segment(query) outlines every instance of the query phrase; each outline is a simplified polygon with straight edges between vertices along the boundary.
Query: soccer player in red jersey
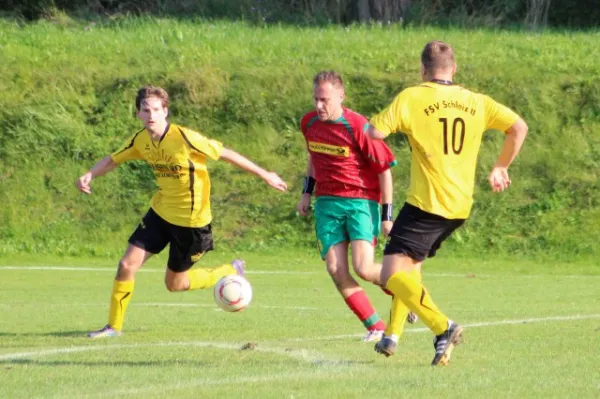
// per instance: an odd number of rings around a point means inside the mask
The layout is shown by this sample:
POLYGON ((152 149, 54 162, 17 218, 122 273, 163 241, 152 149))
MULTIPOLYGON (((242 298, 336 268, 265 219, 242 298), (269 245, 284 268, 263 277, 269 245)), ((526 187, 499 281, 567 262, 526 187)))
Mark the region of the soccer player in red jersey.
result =
POLYGON ((314 100, 315 110, 306 114, 301 120, 301 129, 306 141, 309 157, 303 193, 297 207, 299 214, 303 216, 308 215, 313 189, 316 198, 315 207, 316 232, 321 256, 325 261, 329 273, 348 306, 361 321, 368 331, 362 341, 379 341, 386 326, 373 307, 364 291, 349 272, 348 248, 351 247, 353 268, 357 275, 363 279, 379 285, 381 265, 374 263, 374 247, 381 229, 386 236, 392 226, 392 178, 390 167, 397 163, 389 148, 380 141, 370 139, 365 133, 369 125, 365 117, 342 106, 345 95, 342 77, 334 71, 322 71, 314 77, 314 100))

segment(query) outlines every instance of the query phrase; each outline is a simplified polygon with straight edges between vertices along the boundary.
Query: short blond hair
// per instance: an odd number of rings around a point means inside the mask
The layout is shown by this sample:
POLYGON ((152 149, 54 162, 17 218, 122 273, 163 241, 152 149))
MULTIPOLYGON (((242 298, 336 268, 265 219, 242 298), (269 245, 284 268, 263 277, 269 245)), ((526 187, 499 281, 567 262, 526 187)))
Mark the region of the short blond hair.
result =
POLYGON ((326 70, 320 72, 316 74, 313 80, 313 84, 315 87, 320 85, 324 83, 331 83, 333 87, 344 89, 344 85, 343 80, 340 74, 332 70, 326 70))
POLYGON ((421 55, 421 60, 422 64, 426 70, 431 71, 446 70, 452 68, 455 64, 454 51, 450 45, 441 41, 431 41, 425 45, 421 55))
POLYGON ((137 111, 139 111, 142 104, 147 98, 151 97, 155 97, 161 100, 162 105, 165 109, 169 104, 169 96, 167 92, 163 88, 155 86, 146 86, 138 90, 135 102, 137 111))

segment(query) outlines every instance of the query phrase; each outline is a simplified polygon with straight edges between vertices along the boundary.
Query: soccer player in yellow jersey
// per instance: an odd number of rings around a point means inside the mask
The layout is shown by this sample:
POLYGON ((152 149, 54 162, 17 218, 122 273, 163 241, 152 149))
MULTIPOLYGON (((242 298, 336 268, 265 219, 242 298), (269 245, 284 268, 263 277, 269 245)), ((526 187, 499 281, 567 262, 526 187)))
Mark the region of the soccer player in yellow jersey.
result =
POLYGON ((488 128, 505 132, 505 141, 500 154, 489 176, 489 182, 494 192, 500 192, 511 186, 508 169, 519 152, 528 131, 526 123, 514 112, 485 95, 472 92, 453 83, 456 67, 453 50, 448 44, 434 40, 426 45, 421 55, 423 84, 401 91, 391 104, 372 119, 368 133, 372 138, 383 139, 391 133, 401 132, 407 135, 411 148, 411 177, 408 198, 395 221, 385 248, 381 279, 386 288, 394 294, 389 325, 383 339, 374 346, 376 351, 387 356, 394 355, 406 315, 411 309, 433 331, 435 354, 431 365, 444 365, 448 363, 454 346, 459 343, 463 329, 440 311, 421 282, 420 267, 425 258, 434 256, 443 241, 468 218, 471 208, 477 157, 483 134, 488 128))
POLYGON ((191 268, 206 252, 214 249, 211 229, 210 182, 206 163, 207 159, 222 159, 258 176, 275 189, 284 192, 287 188, 286 183, 275 173, 266 171, 235 151, 224 147, 221 143, 195 131, 167 122, 169 99, 167 92, 159 87, 148 86, 139 90, 136 99, 137 117, 142 121, 144 128, 129 138, 119 150, 104 158, 78 179, 77 186, 80 191, 91 195, 90 183, 93 179, 109 172, 123 162, 131 160, 145 160, 153 170, 159 189, 151 200, 150 208, 129 239, 129 246, 119 263, 111 294, 108 323, 104 328, 88 333, 89 338, 109 337, 121 335, 125 313, 133 293, 135 273, 151 256, 160 252, 170 243, 170 248, 164 283, 169 291, 183 291, 213 287, 222 276, 233 274, 244 275, 245 263, 239 259, 212 269, 191 268))

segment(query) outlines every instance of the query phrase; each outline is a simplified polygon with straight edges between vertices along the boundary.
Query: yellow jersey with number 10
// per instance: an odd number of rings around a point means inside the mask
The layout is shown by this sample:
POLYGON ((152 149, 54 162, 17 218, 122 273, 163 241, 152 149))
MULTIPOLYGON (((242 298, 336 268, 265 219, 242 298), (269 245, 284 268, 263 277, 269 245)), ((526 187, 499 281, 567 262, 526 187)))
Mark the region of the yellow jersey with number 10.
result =
POLYGON ((378 130, 387 135, 397 132, 402 132, 408 136, 412 151, 410 187, 407 202, 427 212, 451 219, 465 219, 469 216, 472 205, 476 164, 483 133, 489 129, 505 131, 515 123, 519 117, 516 113, 485 95, 473 92, 456 85, 428 82, 403 90, 388 107, 370 120, 371 124, 378 130))

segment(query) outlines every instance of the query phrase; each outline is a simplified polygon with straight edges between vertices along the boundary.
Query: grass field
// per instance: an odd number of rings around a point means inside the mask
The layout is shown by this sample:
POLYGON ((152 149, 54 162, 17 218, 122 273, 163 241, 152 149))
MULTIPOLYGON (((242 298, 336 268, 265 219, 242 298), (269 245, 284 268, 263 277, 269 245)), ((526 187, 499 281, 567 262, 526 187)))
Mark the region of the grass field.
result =
MULTIPOLYGON (((135 293, 126 318, 125 334, 119 338, 91 341, 84 337, 87 330, 99 328, 106 322, 109 291, 115 268, 108 262, 94 261, 93 266, 77 259, 52 261, 13 259, 0 259, 0 398, 138 397, 142 398, 187 397, 298 398, 421 397, 598 397, 600 393, 600 298, 598 294, 600 271, 591 265, 502 261, 465 261, 458 259, 434 259, 426 265, 425 282, 438 304, 454 319, 466 327, 466 343, 456 349, 450 366, 434 369, 429 366, 433 353, 430 334, 421 323, 408 328, 396 357, 385 359, 373 351, 373 345, 360 342, 362 328, 338 296, 317 257, 301 253, 247 255, 254 298, 250 308, 236 315, 216 310, 210 290, 169 294, 162 284, 162 258, 150 261, 138 275, 135 293), (254 349, 241 349, 250 342, 254 349)), ((390 300, 375 287, 365 285, 381 315, 388 312, 390 300)), ((215 253, 205 260, 214 264, 228 260, 232 254, 215 253)))

